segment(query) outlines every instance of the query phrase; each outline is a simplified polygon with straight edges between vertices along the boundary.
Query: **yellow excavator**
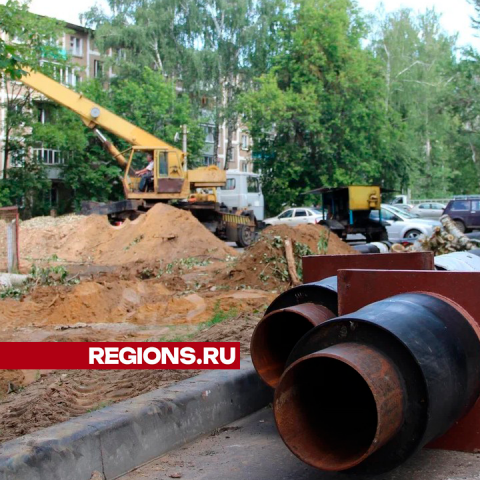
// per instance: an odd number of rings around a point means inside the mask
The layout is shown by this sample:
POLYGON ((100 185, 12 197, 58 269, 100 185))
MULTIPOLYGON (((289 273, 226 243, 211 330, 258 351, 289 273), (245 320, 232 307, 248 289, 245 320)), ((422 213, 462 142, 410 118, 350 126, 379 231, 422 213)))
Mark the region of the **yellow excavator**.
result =
POLYGON ((84 214, 106 214, 114 218, 125 218, 146 210, 158 202, 178 201, 181 208, 190 210, 206 227, 222 239, 235 242, 244 248, 252 243, 256 225, 256 221, 252 211, 232 211, 217 203, 215 190, 226 185, 226 171, 215 166, 201 167, 189 170, 187 163, 187 153, 161 140, 76 92, 39 72, 28 70, 20 81, 46 97, 78 114, 86 126, 93 130, 104 146, 112 155, 124 170, 124 175, 122 181, 126 199, 122 201, 99 204, 95 202, 86 202, 82 210, 84 214), (140 191, 139 186, 140 178, 134 174, 133 162, 141 152, 153 154, 153 181, 146 191, 140 191), (128 142, 132 146, 124 151, 119 151, 105 136, 100 129, 105 130, 128 142))

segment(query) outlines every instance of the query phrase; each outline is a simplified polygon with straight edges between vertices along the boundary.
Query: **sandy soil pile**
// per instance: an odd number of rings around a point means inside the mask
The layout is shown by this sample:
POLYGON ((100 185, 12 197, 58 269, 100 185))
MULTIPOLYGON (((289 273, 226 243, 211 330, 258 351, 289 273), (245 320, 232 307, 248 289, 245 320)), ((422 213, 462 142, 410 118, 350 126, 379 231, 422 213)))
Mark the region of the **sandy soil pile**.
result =
MULTIPOLYGON (((6 400, 0 406, 0 442, 9 440, 82 414, 150 391, 196 375, 200 371, 150 370, 82 370, 80 371, 59 371, 41 376, 33 383, 17 393, 8 395, 6 400)), ((223 322, 201 332, 188 341, 240 341, 242 355, 248 354, 251 334, 261 314, 257 316, 244 314, 223 322)), ((12 382, 16 379, 12 374, 12 382)), ((17 371, 17 378, 21 373, 17 371)))
MULTIPOLYGON (((81 231, 81 224, 86 221, 87 217, 76 215, 67 215, 59 217, 37 217, 20 223, 19 241, 21 262, 30 259, 44 259, 57 253, 60 246, 64 245, 67 240, 81 231)), ((6 223, 0 219, 0 264, 6 251, 6 223)))
POLYGON ((259 291, 224 291, 178 294, 171 292, 157 278, 145 281, 137 280, 123 280, 113 275, 90 281, 86 281, 74 286, 38 287, 20 302, 15 299, 3 299, 0 304, 0 323, 3 329, 27 327, 44 327, 64 325, 70 326, 78 323, 93 324, 127 323, 134 325, 151 326, 189 324, 197 324, 208 320, 215 314, 215 309, 225 311, 234 310, 239 313, 261 307, 270 302, 271 294, 259 291))
POLYGON ((110 226, 105 216, 88 216, 80 226, 81 231, 71 237, 58 251, 59 257, 74 261, 82 260, 105 265, 118 265, 134 262, 152 262, 162 260, 168 262, 181 258, 202 256, 217 258, 224 258, 228 255, 236 255, 235 251, 211 233, 195 218, 190 213, 165 204, 157 204, 147 213, 141 216, 134 221, 127 221, 120 227, 110 226))
MULTIPOLYGON (((157 204, 147 213, 132 221, 126 221, 122 226, 116 227, 110 225, 106 216, 93 215, 87 217, 70 215, 58 218, 44 217, 35 218, 22 223, 20 229, 20 258, 33 260, 44 259, 56 254, 61 261, 76 263, 94 263, 98 265, 122 265, 134 262, 154 262, 161 261, 168 263, 181 258, 200 257, 224 258, 228 255, 236 255, 235 250, 229 247, 210 232, 190 213, 165 204, 157 204)), ((0 225, 0 242, 5 236, 5 226, 0 225)))
POLYGON ((226 280, 229 285, 243 285, 265 289, 286 289, 290 283, 285 256, 284 241, 287 237, 293 243, 295 256, 299 271, 301 263, 299 258, 303 255, 324 253, 319 250, 319 243, 328 241, 327 255, 356 254, 359 253, 323 226, 307 224, 294 227, 283 225, 269 227, 263 231, 258 241, 244 252, 238 259, 234 267, 229 273, 226 280))

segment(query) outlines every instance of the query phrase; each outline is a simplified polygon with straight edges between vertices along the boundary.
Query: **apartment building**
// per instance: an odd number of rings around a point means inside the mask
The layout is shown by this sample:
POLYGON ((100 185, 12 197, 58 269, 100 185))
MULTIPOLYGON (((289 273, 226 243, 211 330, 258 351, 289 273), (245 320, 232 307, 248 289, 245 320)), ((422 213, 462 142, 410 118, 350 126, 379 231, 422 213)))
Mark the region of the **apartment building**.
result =
MULTIPOLYGON (((67 85, 74 86, 86 78, 98 77, 102 75, 104 67, 100 53, 95 48, 91 30, 81 26, 67 23, 65 32, 59 42, 64 52, 70 54, 75 66, 59 70, 58 74, 61 82, 67 85)), ((34 148, 32 153, 42 160, 47 167, 47 175, 52 181, 51 202, 54 206, 58 201, 59 193, 62 189, 62 166, 65 161, 65 154, 57 150, 52 149, 47 146, 41 146, 34 148)), ((5 159, 5 150, 4 146, 5 136, 5 121, 6 113, 5 108, 0 108, 0 178, 3 178, 3 169, 5 165, 10 168, 15 166, 13 158, 5 159)), ((0 105, 5 105, 7 98, 7 86, 2 82, 0 88, 0 105)), ((10 82, 8 86, 10 91, 21 90, 25 88, 20 82, 10 82)), ((48 110, 40 108, 40 118, 42 122, 48 122, 48 110)), ((43 98, 39 94, 39 99, 43 98)))
MULTIPOLYGON (((233 169, 248 172, 253 171, 253 165, 251 152, 252 144, 252 140, 244 126, 240 126, 233 134, 232 141, 232 152, 226 169, 233 169)), ((205 132, 205 147, 203 153, 203 161, 205 165, 211 165, 216 164, 220 168, 224 169, 227 152, 228 141, 227 137, 227 129, 225 124, 221 125, 219 129, 219 133, 217 155, 217 160, 215 163, 214 150, 214 138, 215 126, 212 122, 203 125, 205 132)))

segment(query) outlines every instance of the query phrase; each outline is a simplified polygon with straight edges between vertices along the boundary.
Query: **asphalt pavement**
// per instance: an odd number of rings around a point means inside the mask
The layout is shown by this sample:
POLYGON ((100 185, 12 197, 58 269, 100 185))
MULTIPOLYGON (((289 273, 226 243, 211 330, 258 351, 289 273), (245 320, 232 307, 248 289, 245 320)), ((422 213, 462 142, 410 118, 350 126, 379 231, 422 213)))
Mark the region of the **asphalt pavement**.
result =
MULTIPOLYGON (((171 478, 180 478, 184 480, 348 480, 351 476, 321 472, 301 462, 287 449, 277 434, 271 410, 267 408, 218 430, 182 448, 169 453, 149 463, 122 477, 121 480, 163 480, 171 478)), ((425 449, 401 467, 387 474, 376 477, 362 477, 386 480, 480 480, 480 455, 425 449)))

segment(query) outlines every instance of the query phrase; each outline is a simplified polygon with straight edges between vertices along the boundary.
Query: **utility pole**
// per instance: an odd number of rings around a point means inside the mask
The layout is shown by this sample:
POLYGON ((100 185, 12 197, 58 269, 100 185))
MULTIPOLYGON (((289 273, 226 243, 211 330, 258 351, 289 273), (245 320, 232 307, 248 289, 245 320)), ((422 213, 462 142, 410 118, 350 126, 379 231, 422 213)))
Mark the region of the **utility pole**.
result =
POLYGON ((187 163, 187 140, 188 128, 186 124, 185 124, 183 125, 182 126, 182 149, 184 153, 184 170, 186 171, 188 170, 187 163))

